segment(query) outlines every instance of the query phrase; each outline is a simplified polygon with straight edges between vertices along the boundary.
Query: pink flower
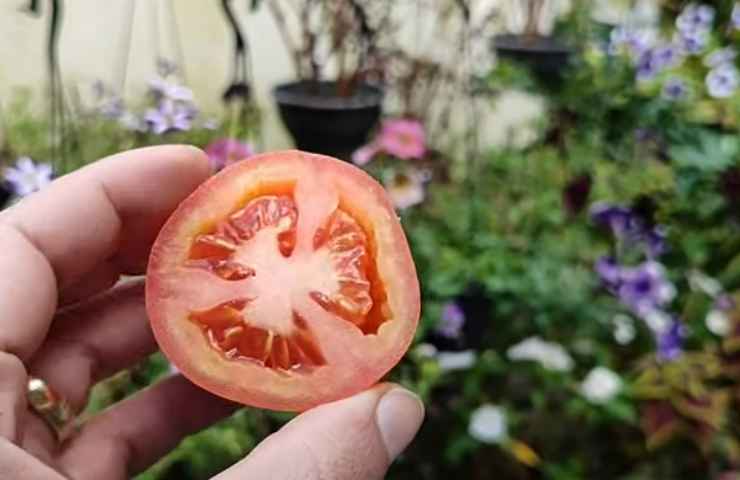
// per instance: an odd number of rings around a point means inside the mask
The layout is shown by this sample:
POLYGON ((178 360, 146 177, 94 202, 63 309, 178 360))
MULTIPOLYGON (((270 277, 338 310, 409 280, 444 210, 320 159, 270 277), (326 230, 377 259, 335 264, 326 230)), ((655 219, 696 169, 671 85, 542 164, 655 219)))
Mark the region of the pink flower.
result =
POLYGON ((220 170, 232 164, 245 159, 255 154, 253 147, 249 144, 232 138, 224 138, 213 141, 204 149, 210 161, 212 169, 216 171, 220 170))
POLYGON ((356 150, 352 155, 351 159, 353 163, 359 166, 363 166, 368 164, 379 151, 379 148, 374 144, 368 144, 356 150))
POLYGON ((419 121, 407 119, 385 120, 382 126, 381 131, 377 139, 377 147, 381 150, 400 159, 422 158, 426 152, 426 138, 423 125, 419 121))

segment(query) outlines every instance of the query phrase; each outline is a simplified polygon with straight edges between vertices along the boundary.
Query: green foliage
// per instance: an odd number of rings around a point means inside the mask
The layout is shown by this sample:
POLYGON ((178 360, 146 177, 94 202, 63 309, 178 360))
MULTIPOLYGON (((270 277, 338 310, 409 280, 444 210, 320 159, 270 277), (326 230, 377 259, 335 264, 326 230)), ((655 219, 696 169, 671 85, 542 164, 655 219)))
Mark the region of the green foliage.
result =
MULTIPOLYGON (((731 329, 724 337, 712 332, 705 321, 714 299, 688 285, 689 272, 700 271, 717 280, 729 295, 740 289, 740 209, 740 142, 725 123, 709 123, 704 102, 669 103, 657 96, 657 85, 637 85, 632 63, 585 42, 560 83, 546 88, 526 68, 502 61, 485 80, 488 92, 512 87, 548 96, 544 136, 526 150, 485 149, 473 176, 458 159, 436 166, 423 203, 401 213, 422 286, 423 305, 421 324, 410 352, 388 377, 418 392, 427 405, 427 420, 414 444, 393 466, 387 478, 436 480, 452 478, 573 480, 580 479, 628 480, 710 478, 740 465, 740 430, 736 413, 740 394, 740 316, 730 311, 731 329), (588 204, 598 201, 629 205, 648 199, 654 206, 654 221, 666 227, 670 250, 661 259, 680 294, 671 306, 691 332, 682 358, 662 364, 654 359, 655 344, 648 326, 634 318, 635 339, 619 343, 615 337, 615 315, 630 312, 602 287, 593 269, 594 261, 616 248, 609 235, 595 227, 588 217, 588 204), (461 344, 452 348, 471 350, 476 360, 465 368, 451 369, 429 348, 448 301, 462 302, 473 290, 480 301, 467 316, 461 344), (512 359, 510 348, 534 336, 559 344, 572 360, 572 368, 552 369, 543 362, 512 359), (506 416, 507 437, 486 443, 469 432, 477 408, 486 404, 498 406, 506 416), (583 382, 595 366, 615 371, 622 384, 619 392, 599 402, 587 396, 583 382), (582 175, 588 175, 590 189, 579 208, 567 204, 563 192, 582 175)), ((202 146, 225 132, 201 130, 159 137, 123 131, 113 123, 82 114, 70 127, 63 156, 56 157, 48 138, 48 124, 26 108, 28 98, 20 97, 5 111, 6 145, 0 160, 6 164, 22 153, 38 160, 54 159, 61 174, 120 150, 163 142, 183 142, 202 146)), ((289 420, 289 416, 247 409, 188 439, 138 479, 204 479, 242 458, 260 441, 289 420)), ((86 415, 92 415, 170 374, 167 360, 158 353, 141 364, 106 380, 94 390, 86 415)), ((558 31, 572 39, 606 40, 607 30, 588 24, 580 7, 558 31)), ((380 179, 388 178, 390 168, 380 159, 368 168, 380 179)), ((245 133, 248 125, 229 126, 231 135, 245 133)))

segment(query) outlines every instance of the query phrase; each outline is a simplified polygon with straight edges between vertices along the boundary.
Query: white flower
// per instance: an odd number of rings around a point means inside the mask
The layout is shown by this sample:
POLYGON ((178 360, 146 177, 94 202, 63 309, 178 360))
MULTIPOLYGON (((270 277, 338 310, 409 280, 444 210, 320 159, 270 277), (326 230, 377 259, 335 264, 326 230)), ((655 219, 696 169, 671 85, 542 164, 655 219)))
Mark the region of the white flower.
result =
POLYGON ((425 197, 425 189, 424 182, 428 180, 428 175, 420 171, 412 170, 407 173, 398 172, 385 185, 387 191, 394 205, 397 209, 402 210, 421 203, 425 197))
POLYGON ((622 387, 622 380, 616 373, 609 369, 601 366, 592 369, 581 384, 580 389, 581 394, 590 402, 599 404, 608 402, 618 394, 622 387))
POLYGON ((718 336, 726 336, 730 331, 732 326, 731 321, 726 312, 718 309, 712 309, 707 315, 705 319, 706 325, 710 332, 718 336))
POLYGON ((636 335, 636 331, 633 319, 627 315, 623 314, 616 314, 612 320, 614 328, 613 333, 616 342, 622 345, 626 345, 632 342, 636 335))
POLYGON ((530 337, 511 347, 507 351, 507 357, 513 361, 535 361, 541 364, 545 368, 549 370, 562 371, 570 371, 573 367, 573 360, 566 350, 560 344, 547 342, 536 336, 530 337))
POLYGON ((692 270, 688 275, 688 279, 690 288, 695 291, 701 291, 713 298, 719 296, 723 291, 722 285, 715 279, 698 270, 692 270))
POLYGON ((443 371, 451 371, 468 369, 475 365, 476 359, 476 353, 472 350, 464 350, 466 351, 454 352, 439 352, 436 357, 439 367, 443 371))
POLYGON ((661 334, 667 330, 672 324, 672 320, 671 316, 667 313, 661 310, 653 309, 644 316, 644 319, 649 328, 656 334, 661 334))
POLYGON ((434 345, 427 343, 422 343, 417 345, 415 349, 416 354, 424 358, 432 358, 436 357, 437 353, 437 349, 434 345))
POLYGON ((35 164, 31 158, 27 157, 18 158, 14 167, 8 167, 4 172, 3 176, 6 182, 10 183, 15 194, 22 197, 30 194, 41 189, 51 183, 53 171, 51 165, 47 163, 43 163, 35 164))
POLYGON ((502 408, 491 404, 485 404, 478 408, 472 413, 468 427, 468 432, 471 437, 483 443, 500 443, 508 438, 508 432, 506 415, 502 408))

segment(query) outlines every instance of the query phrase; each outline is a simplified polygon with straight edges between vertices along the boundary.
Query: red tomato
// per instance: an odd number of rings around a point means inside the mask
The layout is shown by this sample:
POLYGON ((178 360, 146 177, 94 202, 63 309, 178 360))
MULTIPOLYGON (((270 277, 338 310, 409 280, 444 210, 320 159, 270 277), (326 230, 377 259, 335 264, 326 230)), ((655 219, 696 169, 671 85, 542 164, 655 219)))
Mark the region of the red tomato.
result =
POLYGON ((207 181, 179 206, 160 232, 151 253, 147 276, 146 304, 153 330, 162 351, 187 378, 213 393, 244 404, 278 410, 299 411, 356 393, 373 385, 399 361, 410 344, 418 322, 420 306, 419 285, 406 239, 392 206, 381 186, 359 168, 332 158, 295 151, 262 154, 229 167, 207 181))

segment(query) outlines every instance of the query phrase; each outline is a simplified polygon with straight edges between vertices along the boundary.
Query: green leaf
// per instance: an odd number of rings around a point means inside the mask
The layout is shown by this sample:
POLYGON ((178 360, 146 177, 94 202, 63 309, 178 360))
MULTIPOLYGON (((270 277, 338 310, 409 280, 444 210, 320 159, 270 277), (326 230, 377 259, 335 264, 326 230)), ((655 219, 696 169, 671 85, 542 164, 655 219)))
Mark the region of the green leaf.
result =
POLYGON ((740 150, 740 140, 733 136, 704 132, 698 135, 698 141, 693 145, 677 145, 670 148, 669 153, 674 163, 681 168, 695 169, 707 172, 718 172, 732 165, 740 150))

